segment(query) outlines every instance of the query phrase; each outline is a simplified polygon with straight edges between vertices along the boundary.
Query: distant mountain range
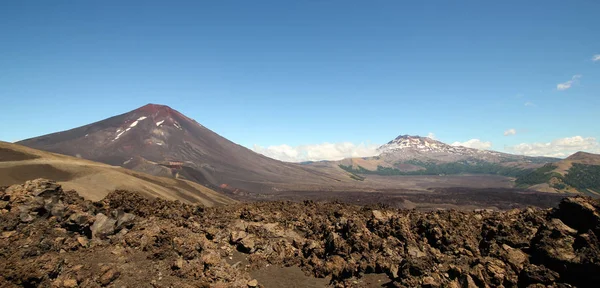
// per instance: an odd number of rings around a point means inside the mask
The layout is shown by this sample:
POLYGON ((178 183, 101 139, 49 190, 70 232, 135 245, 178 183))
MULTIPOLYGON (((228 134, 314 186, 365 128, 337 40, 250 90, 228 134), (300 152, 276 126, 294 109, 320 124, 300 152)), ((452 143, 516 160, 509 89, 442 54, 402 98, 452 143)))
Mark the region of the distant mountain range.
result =
POLYGON ((545 157, 531 157, 450 145, 427 137, 401 135, 378 148, 379 156, 360 158, 351 158, 338 161, 332 161, 333 165, 337 165, 347 171, 358 174, 395 175, 433 175, 472 174, 495 174, 507 176, 516 176, 528 170, 540 167, 547 163, 559 161, 561 159, 545 157))
MULTIPOLYGON (((523 156, 451 145, 426 137, 402 135, 379 147, 379 157, 351 158, 338 161, 325 161, 298 163, 287 163, 269 158, 229 141, 190 118, 171 108, 163 105, 149 104, 135 110, 87 125, 69 130, 24 140, 17 143, 38 149, 105 163, 159 176, 190 180, 212 189, 230 193, 276 193, 280 191, 341 191, 351 189, 365 191, 371 189, 398 187, 393 181, 368 180, 369 175, 436 175, 485 174, 520 177, 548 164, 561 162, 556 158, 523 156)), ((521 182, 521 187, 529 187, 521 182)))
POLYGON ((477 149, 460 146, 454 146, 426 137, 402 135, 378 148, 380 156, 397 161, 418 159, 418 160, 426 162, 434 161, 439 163, 444 162, 454 162, 464 160, 484 161, 488 162, 499 163, 515 162, 520 163, 542 163, 546 162, 557 161, 557 158, 539 157, 532 157, 503 153, 494 151, 477 149))

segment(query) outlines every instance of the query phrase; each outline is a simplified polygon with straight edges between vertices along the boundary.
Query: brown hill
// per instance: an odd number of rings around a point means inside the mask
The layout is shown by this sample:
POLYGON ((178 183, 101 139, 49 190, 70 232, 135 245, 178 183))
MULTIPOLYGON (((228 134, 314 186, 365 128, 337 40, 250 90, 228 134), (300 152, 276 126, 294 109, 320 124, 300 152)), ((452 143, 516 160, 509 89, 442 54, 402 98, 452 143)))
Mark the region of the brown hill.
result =
POLYGON ((163 105, 149 104, 135 110, 78 128, 25 140, 18 144, 38 149, 62 154, 75 156, 112 165, 116 165, 156 175, 188 179, 208 186, 234 190, 238 189, 257 192, 284 189, 316 190, 325 189, 329 186, 337 186, 341 183, 353 183, 347 173, 338 169, 320 170, 297 164, 281 162, 261 155, 224 138, 175 110, 163 105))
POLYGON ((566 158, 565 160, 583 164, 594 165, 600 165, 600 154, 596 154, 584 152, 580 151, 573 154, 566 158))
POLYGON ((15 144, 0 142, 0 186, 11 185, 38 178, 48 178, 57 180, 66 190, 75 189, 85 198, 95 201, 102 199, 110 192, 119 189, 137 191, 148 197, 159 197, 170 200, 178 200, 188 203, 200 203, 206 206, 234 203, 235 201, 223 195, 208 188, 193 182, 183 180, 152 176, 147 174, 78 158, 41 151, 15 144))
POLYGON ((572 167, 574 163, 589 165, 600 165, 600 154, 596 154, 584 152, 579 151, 575 153, 564 159, 560 161, 553 163, 556 167, 555 172, 559 173, 562 175, 566 174, 571 167, 572 167))
MULTIPOLYGON (((553 163, 538 169, 531 173, 540 175, 542 174, 547 177, 538 177, 540 183, 526 183, 531 185, 529 189, 542 192, 552 192, 585 193, 594 196, 600 196, 600 175, 593 171, 600 170, 600 168, 593 168, 600 166, 600 154, 596 154, 584 152, 578 152, 562 160, 553 163), (588 187, 590 184, 595 187, 591 189, 572 186, 584 181, 588 187), (573 174, 568 174, 574 171, 574 166, 581 168, 573 174)), ((519 178, 527 177, 529 175, 525 175, 519 178)))

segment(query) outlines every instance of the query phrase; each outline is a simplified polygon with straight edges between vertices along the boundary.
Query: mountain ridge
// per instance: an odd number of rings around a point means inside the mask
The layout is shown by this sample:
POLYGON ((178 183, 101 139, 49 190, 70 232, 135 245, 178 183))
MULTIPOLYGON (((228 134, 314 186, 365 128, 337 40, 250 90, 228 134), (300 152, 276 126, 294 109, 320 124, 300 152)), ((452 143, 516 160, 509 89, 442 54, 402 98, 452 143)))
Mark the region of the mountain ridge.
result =
POLYGON ((600 154, 590 153, 581 151, 573 154, 566 158, 556 162, 548 164, 521 176, 516 179, 516 183, 522 187, 541 192, 564 193, 575 193, 586 194, 597 197, 600 196, 600 154))
POLYGON ((401 135, 376 149, 383 154, 392 154, 399 151, 408 150, 424 152, 443 152, 453 154, 458 154, 467 156, 486 155, 489 157, 510 157, 520 159, 537 160, 541 159, 552 160, 560 160, 557 158, 540 156, 536 157, 513 154, 506 153, 492 150, 472 148, 458 145, 451 145, 432 138, 415 135, 401 135))
POLYGON ((450 145, 431 138, 414 135, 400 135, 378 148, 379 155, 370 157, 350 158, 330 162, 349 172, 363 174, 392 175, 435 175, 480 173, 485 174, 499 174, 507 176, 516 176, 524 170, 539 168, 545 164, 555 162, 561 159, 546 157, 534 157, 510 154, 496 151, 478 149, 461 146, 450 145))
MULTIPOLYGON (((486 174, 516 177, 528 169, 534 169, 559 160, 555 158, 531 157, 450 145, 431 138, 414 135, 400 135, 379 148, 380 156, 357 158, 349 158, 338 161, 323 161, 300 164, 284 162, 270 158, 239 145, 221 136, 189 117, 168 106, 151 103, 127 112, 86 125, 63 131, 23 140, 17 143, 33 148, 87 159, 163 177, 190 180, 215 190, 235 195, 269 195, 283 191, 367 191, 397 187, 414 187, 397 185, 401 179, 390 180, 372 179, 363 175, 431 175, 486 174)), ((434 178, 432 183, 441 183, 434 178)))

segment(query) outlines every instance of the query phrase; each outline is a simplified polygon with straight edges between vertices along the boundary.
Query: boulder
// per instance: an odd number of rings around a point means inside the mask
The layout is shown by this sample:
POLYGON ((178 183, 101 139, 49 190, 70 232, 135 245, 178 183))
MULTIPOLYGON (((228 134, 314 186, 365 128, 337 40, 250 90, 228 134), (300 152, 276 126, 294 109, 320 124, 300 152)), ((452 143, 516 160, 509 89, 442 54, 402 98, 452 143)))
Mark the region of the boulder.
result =
POLYGON ((76 212, 72 214, 71 214, 67 220, 65 224, 79 227, 83 227, 90 226, 93 222, 94 224, 95 217, 87 213, 83 212, 76 212))
POLYGON ((519 249, 516 249, 509 246, 510 245, 503 244, 502 247, 506 252, 506 256, 505 260, 513 266, 514 268, 519 270, 523 268, 523 264, 527 262, 528 260, 528 255, 523 252, 519 249))
POLYGON ((258 287, 258 281, 255 279, 251 279, 253 280, 248 281, 247 286, 250 287, 258 287))
POLYGON ((109 268, 104 272, 98 280, 98 281, 102 286, 106 286, 110 284, 120 276, 120 272, 113 268, 109 268))
POLYGON ((46 210, 50 212, 50 215, 57 217, 60 219, 64 219, 67 209, 67 208, 62 202, 58 201, 51 201, 45 205, 46 210))
POLYGON ((242 231, 232 231, 230 234, 230 241, 232 244, 236 244, 240 242, 243 239, 249 235, 246 232, 242 231))
POLYGON ((591 230, 595 232, 597 236, 600 236, 600 213, 595 205, 594 200, 588 197, 573 197, 563 199, 555 213, 556 216, 562 220, 567 225, 577 230, 581 233, 591 230))
POLYGON ((37 196, 45 198, 49 197, 58 193, 62 191, 61 186, 52 180, 44 179, 34 179, 36 180, 27 181, 24 185, 25 190, 29 192, 34 196, 37 196))
POLYGON ((28 213, 26 212, 22 212, 19 214, 19 218, 21 222, 25 223, 29 223, 33 221, 34 219, 34 217, 28 213))
POLYGON ((327 272, 332 274, 331 275, 335 278, 340 277, 342 274, 346 269, 346 261, 341 257, 337 255, 334 255, 328 259, 325 265, 326 267, 327 272))
POLYGON ((133 225, 133 223, 136 217, 132 214, 130 213, 126 213, 122 211, 121 211, 117 213, 116 221, 116 225, 115 229, 118 231, 124 228, 126 228, 130 229, 133 225))
POLYGON ((76 280, 74 279, 65 279, 62 284, 63 287, 68 288, 73 288, 77 287, 78 284, 76 280))
POLYGON ((524 267, 519 276, 519 283, 525 286, 533 284, 541 284, 548 285, 554 283, 559 277, 558 273, 547 268, 543 266, 540 266, 531 264, 524 267))
POLYGON ((372 210, 372 216, 374 219, 379 221, 382 222, 386 220, 388 220, 387 219, 381 211, 377 210, 372 210))
POLYGON ((201 262, 204 263, 205 269, 208 269, 213 266, 218 265, 221 261, 221 255, 216 252, 212 250, 209 250, 201 256, 201 262))
POLYGON ((173 270, 179 270, 183 268, 184 262, 183 258, 178 258, 173 262, 172 267, 173 270))
POLYGON ((434 277, 431 276, 427 276, 423 278, 422 282, 422 286, 425 287, 432 288, 436 288, 440 286, 440 284, 436 281, 434 277))
POLYGON ((95 218, 96 218, 91 228, 92 238, 104 239, 108 236, 115 234, 115 225, 117 221, 101 213, 98 213, 95 218))
POLYGON ((409 256, 416 258, 420 258, 426 256, 426 254, 417 247, 415 246, 408 246, 406 251, 409 256))
POLYGON ((248 236, 239 241, 238 247, 241 252, 249 253, 253 253, 255 252, 257 248, 256 247, 255 238, 251 236, 248 236))
POLYGON ((460 279, 459 281, 461 285, 461 287, 466 288, 478 288, 478 287, 473 279, 470 275, 463 275, 460 279))
POLYGON ((85 237, 80 237, 82 236, 78 237, 77 236, 77 240, 79 244, 83 247, 87 247, 89 243, 89 240, 85 237))

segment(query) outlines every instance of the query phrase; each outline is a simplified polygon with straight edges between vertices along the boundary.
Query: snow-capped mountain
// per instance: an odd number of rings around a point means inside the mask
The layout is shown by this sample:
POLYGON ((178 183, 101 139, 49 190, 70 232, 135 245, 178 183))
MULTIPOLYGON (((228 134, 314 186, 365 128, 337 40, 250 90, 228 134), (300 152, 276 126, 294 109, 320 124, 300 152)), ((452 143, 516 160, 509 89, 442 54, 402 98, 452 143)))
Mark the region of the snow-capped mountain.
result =
POLYGON ((488 160, 492 160, 501 157, 508 157, 512 156, 519 157, 516 155, 512 155, 493 151, 477 149, 460 146, 454 146, 426 137, 405 135, 401 135, 378 148, 379 156, 386 157, 390 157, 410 159, 419 158, 425 156, 431 156, 435 155, 438 161, 441 156, 472 157, 482 158, 488 160))
POLYGON ((431 138, 418 136, 401 135, 378 148, 379 156, 363 158, 354 158, 337 161, 344 167, 353 167, 352 169, 376 171, 389 168, 397 172, 386 171, 390 173, 412 172, 422 170, 429 166, 430 171, 435 171, 432 165, 439 165, 451 163, 458 163, 464 166, 456 169, 462 171, 469 171, 469 169, 462 169, 466 166, 472 165, 472 166, 489 164, 486 169, 491 165, 496 165, 499 171, 502 167, 535 168, 547 163, 557 161, 558 159, 543 157, 530 157, 510 154, 494 151, 477 149, 460 146, 453 146, 431 138))
POLYGON ((424 151, 442 151, 447 149, 449 145, 443 143, 435 140, 431 138, 425 137, 405 135, 400 135, 398 137, 379 147, 378 150, 381 153, 386 153, 400 150, 409 149, 414 149, 424 151))

